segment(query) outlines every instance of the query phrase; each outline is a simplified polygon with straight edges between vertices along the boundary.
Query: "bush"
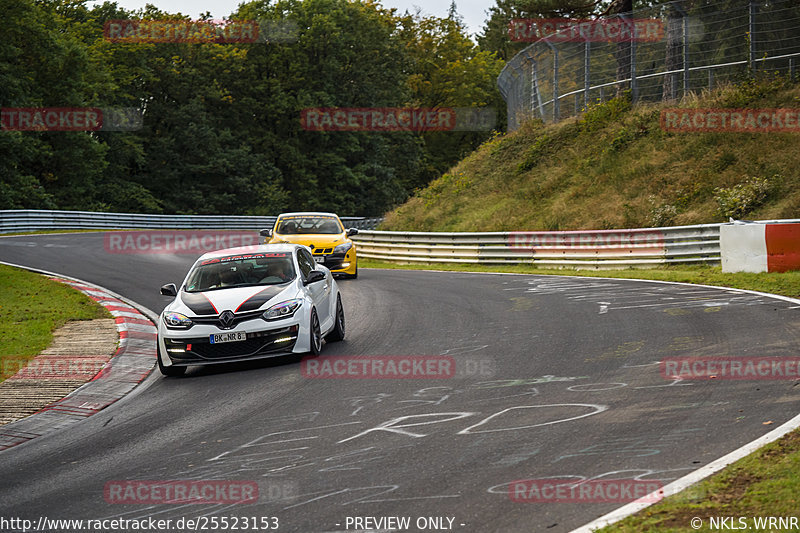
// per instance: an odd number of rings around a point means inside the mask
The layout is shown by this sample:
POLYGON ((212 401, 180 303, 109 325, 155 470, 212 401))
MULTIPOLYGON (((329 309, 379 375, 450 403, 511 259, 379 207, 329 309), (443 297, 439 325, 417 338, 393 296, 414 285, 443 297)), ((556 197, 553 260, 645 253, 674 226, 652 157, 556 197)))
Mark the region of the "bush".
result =
POLYGON ((725 218, 731 218, 738 219, 764 204, 768 198, 772 188, 772 184, 770 178, 763 178, 751 177, 741 183, 729 188, 714 188, 714 198, 718 204, 718 214, 725 218))

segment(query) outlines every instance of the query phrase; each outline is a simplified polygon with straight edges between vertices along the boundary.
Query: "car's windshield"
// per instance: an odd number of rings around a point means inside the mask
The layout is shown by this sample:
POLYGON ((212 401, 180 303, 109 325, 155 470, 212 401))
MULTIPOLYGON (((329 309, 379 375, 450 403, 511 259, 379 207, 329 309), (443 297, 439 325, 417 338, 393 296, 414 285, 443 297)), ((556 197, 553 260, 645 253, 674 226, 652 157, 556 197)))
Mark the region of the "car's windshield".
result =
POLYGON ((185 289, 188 292, 199 292, 218 289, 251 286, 281 284, 293 280, 296 276, 291 253, 275 253, 271 252, 246 254, 209 259, 198 264, 188 278, 185 289))
POLYGON ((337 234, 343 231, 342 227, 335 217, 327 216, 293 216, 279 219, 277 227, 276 233, 285 235, 308 234, 337 234))

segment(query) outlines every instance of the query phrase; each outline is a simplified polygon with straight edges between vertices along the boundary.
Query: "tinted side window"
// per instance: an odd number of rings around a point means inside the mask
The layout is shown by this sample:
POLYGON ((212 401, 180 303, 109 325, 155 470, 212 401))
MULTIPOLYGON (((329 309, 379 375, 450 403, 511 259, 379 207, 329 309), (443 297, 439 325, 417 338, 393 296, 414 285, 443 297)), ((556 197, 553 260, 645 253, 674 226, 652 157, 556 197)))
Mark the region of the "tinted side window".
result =
POLYGON ((306 278, 311 271, 315 269, 315 263, 308 252, 308 251, 301 249, 297 253, 299 267, 304 278, 306 278))

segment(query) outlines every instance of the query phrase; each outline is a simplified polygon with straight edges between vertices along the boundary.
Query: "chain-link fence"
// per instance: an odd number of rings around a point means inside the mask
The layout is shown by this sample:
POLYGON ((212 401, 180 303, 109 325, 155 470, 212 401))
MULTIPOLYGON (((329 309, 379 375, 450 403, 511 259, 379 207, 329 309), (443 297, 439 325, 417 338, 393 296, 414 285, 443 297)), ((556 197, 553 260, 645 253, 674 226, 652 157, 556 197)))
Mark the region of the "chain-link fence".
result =
POLYGON ((582 112, 589 104, 609 99, 628 89, 634 102, 678 99, 689 92, 717 86, 721 82, 738 79, 758 71, 776 71, 793 76, 800 56, 800 4, 797 0, 723 1, 676 0, 602 21, 604 26, 608 24, 628 27, 627 39, 599 39, 591 37, 593 25, 580 21, 536 41, 515 55, 506 65, 498 78, 498 86, 507 104, 509 132, 514 130, 524 121, 535 117, 547 121, 557 121, 582 112), (635 26, 648 20, 658 26, 658 38, 637 38, 640 28, 635 26))

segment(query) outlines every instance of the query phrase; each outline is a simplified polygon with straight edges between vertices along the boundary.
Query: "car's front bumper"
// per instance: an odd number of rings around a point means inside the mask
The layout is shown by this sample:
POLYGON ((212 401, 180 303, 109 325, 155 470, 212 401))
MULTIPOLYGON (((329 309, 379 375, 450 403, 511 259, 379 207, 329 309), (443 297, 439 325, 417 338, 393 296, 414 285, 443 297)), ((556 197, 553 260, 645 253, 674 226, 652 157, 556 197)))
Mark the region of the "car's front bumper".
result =
POLYGON ((247 333, 247 339, 243 341, 220 343, 215 344, 211 343, 208 336, 184 337, 175 337, 167 333, 163 339, 164 344, 163 351, 169 358, 173 366, 180 366, 234 362, 280 356, 292 353, 297 342, 299 326, 297 324, 276 329, 247 333))
POLYGON ((160 318, 158 339, 161 362, 166 366, 183 366, 216 364, 268 358, 309 351, 310 337, 308 325, 310 318, 310 307, 304 304, 292 317, 269 322, 260 319, 243 321, 231 330, 223 330, 208 324, 197 324, 186 330, 167 328, 160 318), (247 340, 212 344, 209 339, 212 334, 243 332, 247 334, 247 340))
POLYGON ((334 253, 323 255, 314 255, 315 260, 329 269, 333 273, 338 273, 355 274, 356 268, 356 252, 354 247, 344 253, 334 253))

